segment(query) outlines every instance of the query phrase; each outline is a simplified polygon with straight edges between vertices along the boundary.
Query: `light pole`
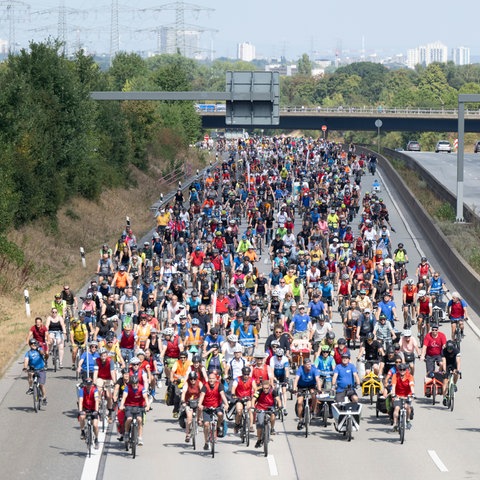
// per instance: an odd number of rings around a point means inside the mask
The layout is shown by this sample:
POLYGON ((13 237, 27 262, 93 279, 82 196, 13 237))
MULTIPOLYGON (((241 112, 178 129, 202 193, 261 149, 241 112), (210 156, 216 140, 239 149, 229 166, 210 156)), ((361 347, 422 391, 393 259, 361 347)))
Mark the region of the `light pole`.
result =
POLYGON ((377 128, 377 146, 378 154, 380 154, 380 128, 381 128, 383 124, 382 120, 378 119, 375 121, 375 125, 377 128))

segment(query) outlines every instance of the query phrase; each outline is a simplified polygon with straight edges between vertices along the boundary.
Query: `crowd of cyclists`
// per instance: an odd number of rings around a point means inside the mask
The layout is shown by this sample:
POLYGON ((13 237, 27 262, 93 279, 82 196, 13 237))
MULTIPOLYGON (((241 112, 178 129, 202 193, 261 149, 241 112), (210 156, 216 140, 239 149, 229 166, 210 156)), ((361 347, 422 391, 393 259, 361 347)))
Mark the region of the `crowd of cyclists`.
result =
POLYGON ((231 143, 214 164, 156 213, 154 234, 139 246, 129 219, 115 246, 103 245, 100 250, 95 279, 90 282, 84 297, 77 297, 66 284, 53 301, 47 318, 37 317, 28 334, 24 367, 29 373, 29 394, 34 370, 39 371, 43 403, 47 405, 46 372, 53 348, 58 352, 59 368, 63 368, 65 348, 70 347, 72 368, 77 378, 78 419, 83 440, 87 415, 92 416, 97 449, 101 402, 105 402, 107 423, 116 422, 119 442, 127 442, 133 418, 139 423, 138 445, 143 445, 144 416, 161 396, 185 430, 185 442, 190 442, 194 421, 204 429, 204 449, 209 450, 210 426, 215 418, 220 438, 225 435, 230 420, 234 433, 242 433, 244 411, 257 429, 256 449, 261 446, 265 414, 270 416, 271 434, 275 434, 275 421, 289 414, 288 395, 297 395, 294 405, 298 431, 306 428, 303 416, 306 395, 314 418, 328 394, 337 404, 358 402, 359 390, 366 375, 373 373, 382 385, 378 396, 385 400, 395 430, 402 399, 407 399, 408 418, 413 418, 410 403, 415 391, 413 378, 417 357, 426 361, 425 396, 429 396, 434 381, 442 384, 445 405, 449 375, 454 375, 455 385, 460 375, 460 345, 468 306, 456 291, 446 300, 448 289, 440 274, 423 256, 411 276, 407 275, 408 255, 404 245, 393 240, 394 229, 377 179, 369 192, 362 187, 363 175, 376 172, 376 158, 323 139, 280 137, 251 137, 231 143), (438 327, 447 320, 452 326, 450 340, 438 327), (394 302, 394 290, 400 290, 401 303, 394 302))

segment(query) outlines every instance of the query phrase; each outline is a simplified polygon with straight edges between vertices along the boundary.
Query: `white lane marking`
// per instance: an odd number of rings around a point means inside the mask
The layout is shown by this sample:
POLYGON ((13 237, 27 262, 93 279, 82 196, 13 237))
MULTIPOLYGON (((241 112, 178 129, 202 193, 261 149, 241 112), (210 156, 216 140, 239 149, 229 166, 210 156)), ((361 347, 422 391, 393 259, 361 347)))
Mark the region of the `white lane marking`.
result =
POLYGON ((417 250, 421 257, 425 255, 419 244, 412 231, 403 214, 394 198, 381 173, 377 170, 378 175, 380 178, 384 187, 388 194, 403 223, 417 250))
POLYGON ((437 467, 441 472, 448 472, 448 470, 444 463, 442 462, 437 453, 433 450, 428 450, 427 452, 437 467))
POLYGON ((267 459, 271 476, 278 476, 278 471, 275 460, 274 456, 270 454, 271 455, 268 455, 267 459))
POLYGON ((90 458, 87 455, 84 466, 82 471, 81 480, 91 480, 96 478, 98 472, 100 461, 103 451, 106 433, 100 431, 98 439, 99 440, 100 448, 96 450, 92 448, 92 454, 90 458))

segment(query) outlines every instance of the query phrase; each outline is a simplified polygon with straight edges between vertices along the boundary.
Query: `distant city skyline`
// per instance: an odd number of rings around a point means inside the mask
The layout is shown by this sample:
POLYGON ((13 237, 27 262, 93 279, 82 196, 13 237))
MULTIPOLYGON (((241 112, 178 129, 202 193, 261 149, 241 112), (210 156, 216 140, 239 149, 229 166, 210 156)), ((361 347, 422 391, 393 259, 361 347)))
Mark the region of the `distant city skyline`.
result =
MULTIPOLYGON (((256 47, 256 58, 278 58, 283 56, 290 60, 297 60, 304 52, 313 58, 332 57, 336 53, 367 56, 372 53, 383 56, 407 55, 409 49, 439 41, 448 47, 449 55, 454 48, 468 47, 472 57, 480 56, 480 39, 475 28, 468 28, 465 12, 469 12, 468 18, 477 18, 480 8, 474 0, 466 0, 456 7, 445 0, 438 0, 434 3, 409 0, 386 6, 379 0, 370 0, 367 4, 351 0, 340 2, 321 3, 313 0, 293 3, 282 0, 246 0, 234 5, 218 0, 199 0, 196 4, 185 2, 162 2, 158 0, 137 0, 133 6, 123 6, 119 0, 118 27, 118 48, 123 51, 149 52, 153 53, 159 50, 161 27, 175 28, 180 19, 189 32, 197 26, 201 34, 196 48, 205 58, 237 57, 238 43, 248 43, 256 47), (179 18, 177 5, 183 6, 179 18)), ((89 53, 109 53, 112 48, 112 28, 111 1, 99 2, 92 0, 84 0, 81 4, 74 0, 33 0, 27 2, 11 0, 15 10, 7 9, 6 1, 0 8, 0 40, 7 43, 11 40, 15 50, 27 47, 29 40, 42 41, 49 37, 65 37, 69 52, 83 46, 89 53)))

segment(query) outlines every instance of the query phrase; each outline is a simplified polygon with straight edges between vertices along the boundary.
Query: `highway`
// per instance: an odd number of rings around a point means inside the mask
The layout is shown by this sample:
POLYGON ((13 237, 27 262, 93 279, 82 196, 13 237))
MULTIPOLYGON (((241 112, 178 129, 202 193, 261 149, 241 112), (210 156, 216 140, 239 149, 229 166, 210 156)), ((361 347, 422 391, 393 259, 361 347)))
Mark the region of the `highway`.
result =
MULTIPOLYGON (((457 188, 457 156, 456 152, 450 153, 418 152, 410 152, 404 151, 403 153, 414 159, 417 163, 421 165, 434 175, 448 190, 456 196, 457 188)), ((473 209, 479 214, 480 200, 480 191, 478 187, 480 176, 480 154, 469 153, 465 152, 464 159, 464 203, 473 209)))
MULTIPOLYGON (((467 329, 462 348, 462 366, 463 378, 460 382, 454 411, 450 412, 441 405, 433 405, 423 394, 424 365, 418 364, 416 374, 416 394, 414 427, 406 433, 405 445, 400 445, 397 434, 392 432, 385 414, 376 418, 375 408, 364 401, 360 429, 349 444, 333 429, 332 421, 326 429, 314 422, 311 437, 305 438, 303 433, 296 430, 293 402, 287 404, 289 415, 283 425, 277 425, 278 434, 273 438, 268 459, 251 445, 247 450, 229 428, 228 436, 218 442, 218 454, 214 460, 201 450, 194 452, 191 446, 184 443, 184 434, 163 401, 154 403, 154 409, 148 416, 144 434, 145 445, 139 448, 137 459, 133 460, 116 440, 116 431, 101 446, 101 452, 85 461, 85 444, 80 439, 76 416, 75 382, 71 371, 67 368, 57 373, 49 372, 47 381, 49 403, 45 411, 34 414, 30 396, 25 395, 26 381, 21 375, 21 366, 16 362, 0 382, 0 439, 2 446, 1 463, 3 478, 48 478, 91 479, 95 478, 114 479, 143 475, 181 479, 189 477, 243 479, 247 477, 261 478, 304 479, 321 472, 322 476, 357 475, 361 480, 375 473, 401 480, 407 475, 428 480, 437 478, 442 472, 451 479, 480 478, 480 459, 475 448, 480 430, 480 413, 478 377, 473 360, 479 346, 479 340, 472 329, 467 329)), ((404 242, 411 260, 408 269, 412 276, 421 255, 425 254, 433 265, 438 263, 405 212, 396 210, 401 201, 392 189, 392 197, 383 186, 382 196, 386 201, 396 233, 392 235, 395 243, 404 242)), ((334 327, 338 338, 341 334, 338 313, 334 313, 334 327)), ((365 191, 370 187, 373 177, 367 175, 362 182, 365 191)), ((441 159, 451 155, 429 154, 423 155, 441 159)), ((479 320, 475 311, 469 315, 478 326, 479 320)), ((448 336, 449 324, 440 327, 448 336)), ((400 296, 396 291, 395 302, 400 305, 400 296)), ((263 259, 258 266, 266 270, 263 259)), ((163 397, 164 388, 158 397, 163 397)), ((70 365, 66 357, 65 366, 70 365)))

